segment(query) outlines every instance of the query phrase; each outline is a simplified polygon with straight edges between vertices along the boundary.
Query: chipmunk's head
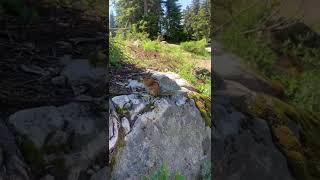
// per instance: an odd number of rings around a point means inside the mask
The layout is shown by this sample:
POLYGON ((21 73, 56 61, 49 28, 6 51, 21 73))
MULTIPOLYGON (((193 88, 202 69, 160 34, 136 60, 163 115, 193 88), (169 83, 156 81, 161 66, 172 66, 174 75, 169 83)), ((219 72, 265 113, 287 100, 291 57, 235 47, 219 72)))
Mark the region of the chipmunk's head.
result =
POLYGON ((151 77, 149 76, 145 76, 144 78, 143 76, 143 81, 144 85, 149 86, 154 83, 155 80, 151 77))

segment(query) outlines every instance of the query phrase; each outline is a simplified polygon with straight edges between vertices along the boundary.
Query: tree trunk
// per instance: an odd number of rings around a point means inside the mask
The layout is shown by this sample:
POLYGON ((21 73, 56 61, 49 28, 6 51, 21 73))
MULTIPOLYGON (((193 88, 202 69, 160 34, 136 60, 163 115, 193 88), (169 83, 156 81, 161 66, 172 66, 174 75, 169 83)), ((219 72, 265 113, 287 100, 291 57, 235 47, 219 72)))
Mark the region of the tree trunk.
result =
POLYGON ((147 4, 147 0, 144 0, 144 15, 146 15, 148 10, 147 4))

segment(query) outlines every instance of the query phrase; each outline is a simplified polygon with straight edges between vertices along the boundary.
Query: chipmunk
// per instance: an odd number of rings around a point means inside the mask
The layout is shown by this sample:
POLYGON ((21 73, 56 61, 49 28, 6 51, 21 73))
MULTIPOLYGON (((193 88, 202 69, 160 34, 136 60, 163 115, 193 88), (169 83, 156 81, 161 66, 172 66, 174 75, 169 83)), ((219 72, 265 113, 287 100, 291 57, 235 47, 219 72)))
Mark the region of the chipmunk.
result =
POLYGON ((148 88, 150 95, 155 96, 170 96, 176 94, 173 92, 163 92, 162 93, 161 88, 159 84, 154 78, 150 77, 144 77, 143 80, 143 84, 148 88))

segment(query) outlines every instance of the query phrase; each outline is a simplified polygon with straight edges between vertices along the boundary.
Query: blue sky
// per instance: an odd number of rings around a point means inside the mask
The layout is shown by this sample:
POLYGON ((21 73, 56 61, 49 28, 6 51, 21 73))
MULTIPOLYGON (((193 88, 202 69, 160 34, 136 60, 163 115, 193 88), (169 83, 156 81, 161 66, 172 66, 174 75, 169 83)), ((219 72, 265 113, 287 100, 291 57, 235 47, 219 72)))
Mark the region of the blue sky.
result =
POLYGON ((180 5, 182 5, 182 9, 185 9, 187 5, 190 5, 192 1, 193 0, 179 0, 180 5))
MULTIPOLYGON (((180 0, 178 1, 179 3, 182 7, 182 9, 183 9, 187 8, 185 7, 191 4, 192 0, 180 0)), ((114 12, 114 7, 111 6, 111 3, 110 6, 109 15, 113 10, 114 12)))

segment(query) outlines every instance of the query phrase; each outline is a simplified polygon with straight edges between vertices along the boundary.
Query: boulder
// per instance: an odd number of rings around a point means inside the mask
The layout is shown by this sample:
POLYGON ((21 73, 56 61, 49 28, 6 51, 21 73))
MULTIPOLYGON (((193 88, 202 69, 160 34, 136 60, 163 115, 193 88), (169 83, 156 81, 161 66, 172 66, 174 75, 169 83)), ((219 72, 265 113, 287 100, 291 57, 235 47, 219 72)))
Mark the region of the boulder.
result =
POLYGON ((112 177, 115 179, 139 179, 157 169, 162 165, 167 165, 171 173, 179 171, 188 179, 197 179, 200 175, 200 169, 201 165, 205 159, 210 159, 210 144, 211 132, 209 127, 206 127, 199 111, 192 100, 188 100, 184 103, 177 105, 174 98, 151 98, 149 102, 151 104, 144 110, 139 112, 130 133, 125 136, 125 146, 121 148, 116 155, 116 162, 113 166, 112 177))
POLYGON ((213 145, 212 155, 213 157, 213 179, 222 180, 246 179, 250 180, 259 179, 263 180, 274 179, 294 180, 289 170, 286 158, 273 142, 271 131, 266 120, 253 117, 244 112, 248 111, 244 107, 247 100, 256 96, 256 93, 251 91, 242 85, 232 81, 224 81, 225 88, 221 90, 217 90, 213 98, 215 101, 213 112, 214 120, 214 126, 212 139, 213 145))
POLYGON ((62 128, 64 124, 64 120, 56 107, 52 106, 46 106, 44 107, 34 108, 22 110, 15 113, 9 117, 9 122, 19 134, 27 136, 39 149, 43 146, 45 139, 49 133, 51 133, 62 128))
POLYGON ((81 173, 87 169, 101 153, 105 152, 107 147, 106 140, 107 135, 105 129, 106 120, 105 116, 105 112, 97 112, 90 103, 77 103, 73 102, 59 107, 48 106, 24 110, 17 112, 9 117, 9 122, 17 133, 19 137, 23 137, 25 146, 27 151, 25 152, 34 153, 31 155, 26 153, 26 157, 32 156, 37 161, 30 161, 31 166, 34 167, 33 170, 38 172, 47 171, 43 165, 44 164, 48 164, 50 174, 54 175, 54 179, 59 179, 78 180, 81 173))
POLYGON ((24 180, 28 180, 30 179, 29 175, 30 171, 29 166, 25 163, 20 151, 15 141, 15 138, 3 121, 3 119, 0 119, 0 136, 1 152, 0 157, 1 155, 0 174, 0 179, 9 179, 24 180))
POLYGON ((105 95, 106 83, 106 79, 107 69, 102 67, 92 67, 87 59, 76 59, 68 62, 65 62, 66 64, 61 74, 61 75, 66 77, 73 90, 75 95, 78 96, 78 95, 87 93, 92 96, 97 97, 99 97, 105 95))

